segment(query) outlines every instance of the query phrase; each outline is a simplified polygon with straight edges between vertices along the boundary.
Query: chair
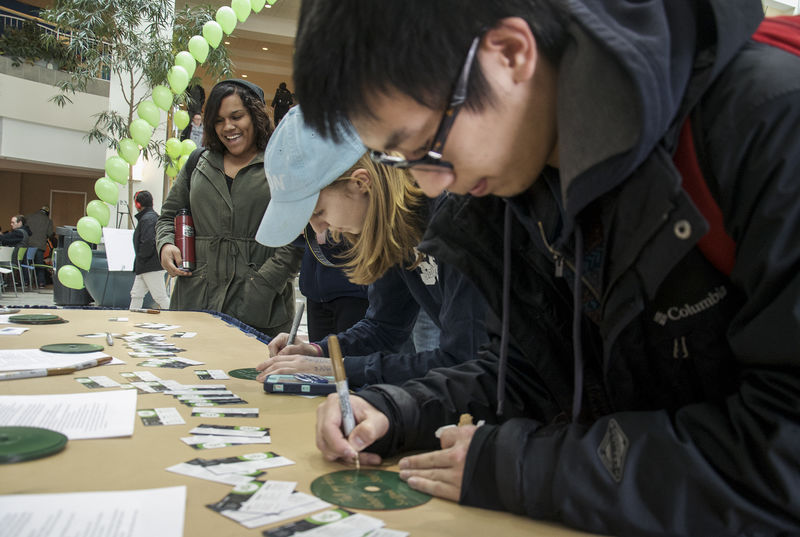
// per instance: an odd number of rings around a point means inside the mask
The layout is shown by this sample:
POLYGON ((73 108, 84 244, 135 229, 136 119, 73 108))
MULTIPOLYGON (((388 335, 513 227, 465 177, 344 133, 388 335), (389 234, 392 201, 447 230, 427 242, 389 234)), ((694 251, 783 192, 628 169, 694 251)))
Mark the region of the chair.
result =
POLYGON ((0 246, 0 268, 3 274, 11 274, 11 278, 15 296, 17 296, 16 281, 14 273, 14 264, 12 261, 16 248, 12 246, 0 246))
MULTIPOLYGON (((13 246, 14 250, 12 253, 12 265, 11 267, 12 271, 16 270, 19 275, 19 280, 22 291, 24 294, 26 285, 24 276, 23 272, 23 268, 22 261, 24 260, 26 252, 28 249, 27 247, 17 246, 13 246)), ((31 285, 31 291, 33 288, 31 283, 31 285)))
POLYGON ((25 253, 25 263, 20 265, 23 268, 28 270, 29 281, 34 282, 37 289, 39 289, 41 285, 38 279, 38 269, 52 270, 54 268, 49 265, 34 262, 39 249, 35 247, 28 247, 25 253))

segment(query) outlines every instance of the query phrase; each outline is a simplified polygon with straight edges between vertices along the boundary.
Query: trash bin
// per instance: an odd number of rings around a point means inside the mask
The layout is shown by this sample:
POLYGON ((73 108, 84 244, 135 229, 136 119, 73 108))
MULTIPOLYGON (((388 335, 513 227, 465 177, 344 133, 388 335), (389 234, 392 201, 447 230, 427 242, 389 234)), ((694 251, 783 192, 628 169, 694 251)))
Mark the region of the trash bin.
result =
MULTIPOLYGON (((56 305, 88 305, 93 299, 86 289, 74 289, 64 286, 60 281, 57 275, 57 270, 62 266, 70 264, 67 253, 67 249, 72 242, 81 240, 79 235, 75 226, 60 226, 56 228, 57 239, 57 246, 54 250, 53 254, 54 280, 53 285, 54 301, 56 305)), ((90 244, 91 247, 95 249, 95 245, 90 244)))

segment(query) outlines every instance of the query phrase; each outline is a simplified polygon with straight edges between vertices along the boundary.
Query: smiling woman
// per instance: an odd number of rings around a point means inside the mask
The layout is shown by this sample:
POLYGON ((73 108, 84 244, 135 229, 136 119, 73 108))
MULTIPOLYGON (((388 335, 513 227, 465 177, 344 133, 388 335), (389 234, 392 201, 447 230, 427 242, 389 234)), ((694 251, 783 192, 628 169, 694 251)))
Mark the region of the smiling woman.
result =
POLYGON ((254 237, 257 226, 271 199, 270 190, 264 172, 262 155, 272 131, 265 107, 263 90, 256 85, 244 80, 232 79, 218 83, 210 92, 204 116, 204 144, 207 150, 198 150, 196 167, 186 166, 182 169, 164 203, 157 227, 157 243, 163 268, 177 278, 170 307, 179 310, 212 310, 230 315, 270 336, 289 329, 294 313, 294 299, 292 281, 298 272, 303 251, 291 245, 271 249, 255 242, 254 237), (180 270, 182 260, 180 251, 175 245, 175 216, 180 209, 188 209, 193 217, 195 237, 196 269, 191 272, 180 270))

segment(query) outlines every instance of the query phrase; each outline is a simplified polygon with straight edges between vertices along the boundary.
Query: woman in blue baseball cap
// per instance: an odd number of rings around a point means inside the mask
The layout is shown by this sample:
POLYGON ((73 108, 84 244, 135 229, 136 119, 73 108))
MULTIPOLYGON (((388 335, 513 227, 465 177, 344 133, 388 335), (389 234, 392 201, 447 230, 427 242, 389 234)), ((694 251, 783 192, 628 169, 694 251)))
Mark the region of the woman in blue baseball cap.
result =
MULTIPOLYGON (((379 383, 396 383, 422 376, 431 368, 450 366, 476 358, 478 349, 487 339, 485 325, 486 306, 477 289, 460 273, 416 249, 423 236, 429 215, 434 212, 439 201, 427 199, 407 172, 373 162, 353 129, 341 128, 335 132, 335 140, 325 139, 304 124, 301 108, 294 106, 282 120, 268 144, 264 160, 272 197, 256 236, 258 241, 272 247, 292 242, 309 224, 315 233, 328 232, 347 246, 344 258, 335 260, 343 265, 352 282, 369 285, 369 306, 366 317, 338 336, 345 359, 345 369, 351 386, 379 383), (440 346, 434 350, 410 354, 397 353, 398 347, 408 340, 421 307, 441 329, 440 346)), ((270 358, 258 365, 260 381, 270 374, 314 373, 332 375, 326 341, 286 345, 289 336, 283 332, 270 342, 270 358)))
POLYGON ((176 277, 170 308, 178 310, 211 310, 227 314, 265 334, 272 336, 291 327, 295 306, 293 280, 299 269, 303 249, 292 246, 269 248, 257 243, 252 237, 270 201, 270 193, 262 165, 262 156, 272 131, 261 88, 245 80, 231 79, 216 84, 209 94, 204 115, 204 150, 198 149, 181 170, 162 206, 156 229, 156 241, 162 267, 176 277), (196 266, 191 272, 181 270, 182 255, 175 243, 174 216, 182 209, 188 209, 193 217, 196 259, 196 266))

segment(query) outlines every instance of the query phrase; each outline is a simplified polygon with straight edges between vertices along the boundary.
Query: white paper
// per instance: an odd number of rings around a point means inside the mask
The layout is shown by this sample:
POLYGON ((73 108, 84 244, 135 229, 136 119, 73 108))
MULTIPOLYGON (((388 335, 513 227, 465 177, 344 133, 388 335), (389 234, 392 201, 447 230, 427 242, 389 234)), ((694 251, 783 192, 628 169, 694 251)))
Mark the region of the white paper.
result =
POLYGON ((232 445, 259 444, 271 444, 271 436, 252 437, 230 436, 200 435, 195 436, 182 437, 181 441, 190 446, 202 444, 204 449, 209 449, 225 447, 232 445))
POLYGON ((216 474, 199 465, 188 463, 180 463, 167 468, 166 470, 174 473, 235 486, 246 484, 253 480, 253 476, 238 474, 216 474))
POLYGON ((217 474, 225 474, 234 473, 245 474, 260 470, 291 465, 295 464, 294 461, 282 456, 264 452, 256 452, 247 454, 240 456, 241 462, 224 463, 213 466, 208 466, 207 469, 217 474))
POLYGON ((118 229, 107 227, 103 227, 103 236, 105 247, 108 266, 108 271, 129 271, 133 270, 135 255, 133 244, 133 229, 118 229))
POLYGON ((40 537, 89 537, 101 535, 105 537, 183 537, 186 500, 186 486, 146 490, 90 492, 51 494, 0 495, 0 537, 15 537, 33 535, 40 537))
POLYGON ((20 335, 29 330, 29 328, 23 327, 6 327, 1 329, 0 330, 0 335, 20 335))
POLYGON ((308 513, 326 508, 331 507, 331 504, 315 497, 311 495, 300 492, 294 492, 287 501, 287 505, 292 506, 277 514, 264 514, 266 515, 231 510, 221 511, 223 515, 233 520, 250 529, 269 524, 298 517, 308 513))
POLYGON ((239 510, 241 512, 272 514, 280 513, 288 508, 286 504, 293 492, 298 482, 268 480, 246 501, 242 504, 239 510))
POLYGON ((137 395, 135 390, 115 390, 102 392, 44 395, 0 395, 0 425, 31 426, 49 429, 63 433, 70 439, 107 438, 129 436, 133 435, 137 395))
MULTIPOLYGON (((78 353, 55 353, 42 351, 38 349, 5 349, 0 351, 0 371, 10 371, 66 367, 86 361, 111 356, 104 352, 78 353)), ((108 364, 125 364, 123 361, 113 358, 108 364)))

